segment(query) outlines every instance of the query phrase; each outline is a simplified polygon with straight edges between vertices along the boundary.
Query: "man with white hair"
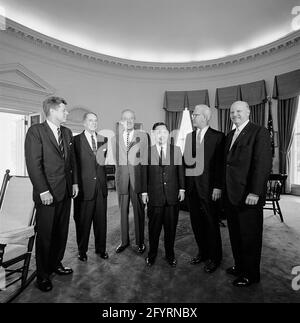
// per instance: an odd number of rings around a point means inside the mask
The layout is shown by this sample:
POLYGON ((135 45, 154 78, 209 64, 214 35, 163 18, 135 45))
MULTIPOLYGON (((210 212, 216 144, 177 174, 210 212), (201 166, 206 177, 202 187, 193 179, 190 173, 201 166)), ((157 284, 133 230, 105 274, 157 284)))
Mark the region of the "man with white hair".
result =
POLYGON ((206 262, 203 270, 207 273, 212 273, 219 267, 222 257, 222 249, 221 238, 216 203, 221 197, 224 143, 225 138, 224 134, 209 127, 209 122, 211 118, 211 109, 206 105, 197 105, 192 115, 194 127, 198 129, 189 134, 186 139, 184 158, 186 166, 186 187, 192 227, 198 247, 198 253, 195 257, 191 259, 191 264, 199 264, 202 262, 206 262), (192 160, 188 160, 192 155, 192 160))
POLYGON ((272 160, 270 136, 268 130, 264 127, 254 124, 249 121, 250 113, 250 109, 247 102, 238 101, 232 104, 230 113, 231 119, 236 128, 227 135, 225 146, 225 167, 224 176, 225 206, 232 249, 235 265, 227 269, 227 273, 237 277, 232 284, 237 287, 247 287, 252 284, 260 282, 260 264, 262 244, 263 220, 263 207, 265 200, 267 186, 267 182, 272 166, 272 160))

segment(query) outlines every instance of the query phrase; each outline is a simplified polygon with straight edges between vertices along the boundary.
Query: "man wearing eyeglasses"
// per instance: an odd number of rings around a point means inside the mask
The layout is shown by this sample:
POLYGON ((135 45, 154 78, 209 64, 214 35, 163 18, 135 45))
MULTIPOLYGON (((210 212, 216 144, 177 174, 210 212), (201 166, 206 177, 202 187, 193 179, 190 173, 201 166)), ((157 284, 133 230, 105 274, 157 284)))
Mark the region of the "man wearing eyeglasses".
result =
POLYGON ((195 257, 191 259, 191 264, 196 265, 205 262, 204 271, 209 274, 214 272, 220 264, 222 257, 222 249, 220 231, 218 217, 216 210, 216 202, 221 198, 224 140, 224 134, 209 127, 209 122, 211 118, 211 109, 206 105, 197 105, 192 116, 194 126, 197 130, 187 135, 184 156, 186 167, 186 187, 192 227, 198 248, 198 253, 195 257))

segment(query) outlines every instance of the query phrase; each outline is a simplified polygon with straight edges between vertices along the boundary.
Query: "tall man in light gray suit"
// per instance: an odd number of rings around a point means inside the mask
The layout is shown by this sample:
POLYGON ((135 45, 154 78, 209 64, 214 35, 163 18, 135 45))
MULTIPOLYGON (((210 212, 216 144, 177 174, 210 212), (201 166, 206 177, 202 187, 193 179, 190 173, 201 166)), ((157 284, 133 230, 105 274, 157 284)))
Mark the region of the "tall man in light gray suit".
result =
POLYGON ((116 182, 121 218, 121 244, 116 248, 116 253, 122 252, 130 245, 129 234, 129 205, 131 200, 133 208, 135 228, 135 235, 137 248, 138 252, 142 254, 146 248, 144 242, 144 232, 145 218, 144 207, 141 194, 146 191, 142 186, 145 169, 142 164, 142 159, 146 160, 145 157, 148 151, 148 137, 146 133, 138 130, 134 130, 135 117, 135 113, 128 109, 122 112, 119 130, 114 138, 112 138, 112 151, 116 166, 116 182))

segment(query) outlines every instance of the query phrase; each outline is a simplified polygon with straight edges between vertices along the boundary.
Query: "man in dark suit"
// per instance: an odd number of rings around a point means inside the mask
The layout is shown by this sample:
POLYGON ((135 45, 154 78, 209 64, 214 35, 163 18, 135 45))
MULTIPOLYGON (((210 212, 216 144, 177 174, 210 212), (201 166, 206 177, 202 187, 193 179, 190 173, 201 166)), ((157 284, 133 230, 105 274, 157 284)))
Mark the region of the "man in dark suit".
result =
POLYGON ((260 282, 260 265, 262 244, 263 222, 263 206, 265 203, 265 198, 267 186, 267 181, 271 171, 272 165, 272 159, 270 139, 270 135, 266 128, 249 122, 250 110, 248 103, 237 101, 231 107, 231 119, 236 128, 227 135, 225 147, 225 170, 224 174, 225 206, 232 249, 235 265, 227 269, 227 273, 239 277, 233 281, 233 285, 239 287, 246 287, 252 284, 260 282))
POLYGON ((147 152, 148 142, 148 137, 146 133, 134 129, 135 117, 135 113, 131 110, 127 109, 122 112, 121 120, 119 123, 120 127, 115 137, 111 139, 111 144, 114 161, 116 168, 116 186, 118 195, 121 218, 121 243, 116 249, 116 253, 122 252, 130 245, 129 234, 129 205, 131 200, 133 211, 135 227, 135 234, 137 249, 138 253, 142 254, 145 251, 146 247, 144 243, 144 230, 145 218, 144 207, 141 196, 142 190, 142 160, 147 152))
POLYGON ((185 196, 184 170, 181 151, 179 147, 172 145, 168 142, 169 134, 165 123, 156 123, 153 128, 156 144, 150 147, 148 156, 149 164, 146 168, 146 182, 143 186, 145 190, 142 196, 144 204, 148 203, 149 233, 149 242, 150 248, 146 262, 148 266, 152 266, 156 259, 160 235, 162 227, 164 227, 164 242, 166 259, 171 266, 175 267, 177 263, 174 251, 174 245, 179 212, 179 202, 183 201, 185 196))
POLYGON ((59 275, 67 275, 73 272, 71 268, 65 267, 61 264, 64 254, 67 240, 70 214, 71 196, 76 197, 78 192, 76 164, 73 149, 73 140, 71 130, 60 125, 65 122, 68 114, 66 107, 66 101, 58 97, 50 97, 43 102, 43 110, 47 119, 44 123, 34 125, 28 129, 25 141, 25 155, 28 173, 33 185, 33 197, 36 208, 36 227, 37 231, 36 246, 37 285, 40 290, 45 291, 50 291, 53 287, 49 276, 54 272, 59 275))
POLYGON ((193 115, 193 126, 198 129, 187 135, 184 155, 187 168, 186 171, 186 187, 192 227, 198 247, 198 252, 197 256, 191 259, 191 264, 198 264, 202 262, 206 262, 203 270, 207 273, 212 273, 219 267, 222 257, 222 248, 216 200, 217 202, 221 197, 223 160, 224 148, 224 134, 209 127, 209 122, 211 118, 211 109, 205 105, 199 105, 195 107, 193 115))
POLYGON ((94 231, 95 245, 95 251, 102 259, 107 259, 108 255, 106 251, 107 217, 107 197, 108 193, 106 179, 105 163, 106 147, 107 138, 97 135, 96 131, 98 126, 98 116, 91 112, 85 114, 83 122, 85 130, 80 134, 74 137, 74 148, 78 171, 79 191, 79 195, 74 201, 74 217, 76 228, 77 243, 79 252, 78 259, 82 261, 87 261, 87 253, 90 233, 92 222, 94 231), (98 155, 98 164, 95 156, 98 155))

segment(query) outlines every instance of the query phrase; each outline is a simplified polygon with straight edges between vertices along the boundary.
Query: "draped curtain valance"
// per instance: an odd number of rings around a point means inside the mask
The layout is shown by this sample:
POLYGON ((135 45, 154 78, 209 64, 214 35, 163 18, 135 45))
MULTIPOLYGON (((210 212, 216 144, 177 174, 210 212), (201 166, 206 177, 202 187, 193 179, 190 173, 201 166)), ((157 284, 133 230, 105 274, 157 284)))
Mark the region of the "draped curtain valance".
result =
POLYGON ((218 109, 230 109, 231 105, 236 101, 240 100, 248 102, 250 106, 258 105, 266 102, 267 98, 267 94, 265 80, 245 84, 227 87, 223 88, 219 88, 216 90, 215 107, 218 109))
POLYGON ((196 105, 200 104, 204 104, 209 105, 209 95, 208 90, 197 90, 195 91, 169 91, 165 92, 164 105, 164 109, 169 112, 182 112, 186 107, 193 111, 196 105))
POLYGON ((273 94, 273 98, 279 100, 283 100, 290 99, 296 97, 300 95, 300 69, 294 71, 276 76, 274 82, 273 94))

